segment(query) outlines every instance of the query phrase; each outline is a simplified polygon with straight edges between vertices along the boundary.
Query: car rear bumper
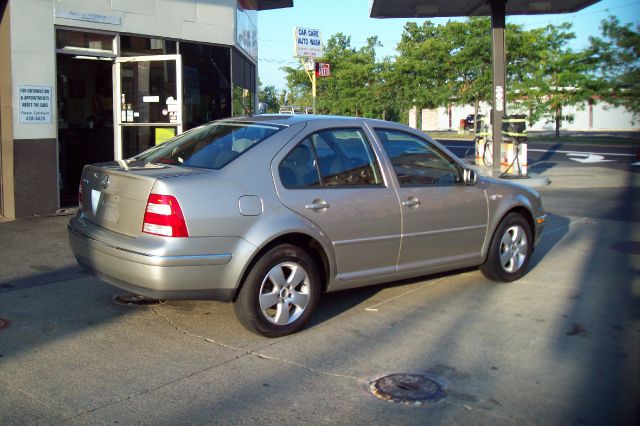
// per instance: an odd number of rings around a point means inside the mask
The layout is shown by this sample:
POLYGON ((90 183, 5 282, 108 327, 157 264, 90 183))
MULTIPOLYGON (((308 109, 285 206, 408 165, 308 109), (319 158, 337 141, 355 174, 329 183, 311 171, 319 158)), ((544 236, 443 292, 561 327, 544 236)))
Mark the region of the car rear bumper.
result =
POLYGON ((148 239, 133 238, 106 231, 77 216, 70 220, 68 231, 70 246, 79 264, 99 278, 119 288, 148 297, 163 299, 205 299, 229 301, 233 298, 242 272, 243 258, 255 248, 250 243, 240 238, 217 237, 191 239, 198 248, 207 247, 214 249, 213 253, 194 253, 194 248, 188 249, 189 239, 184 239, 180 242, 181 254, 176 253, 162 246, 162 237, 152 237, 148 239), (149 241, 155 242, 156 246, 148 247, 149 241))

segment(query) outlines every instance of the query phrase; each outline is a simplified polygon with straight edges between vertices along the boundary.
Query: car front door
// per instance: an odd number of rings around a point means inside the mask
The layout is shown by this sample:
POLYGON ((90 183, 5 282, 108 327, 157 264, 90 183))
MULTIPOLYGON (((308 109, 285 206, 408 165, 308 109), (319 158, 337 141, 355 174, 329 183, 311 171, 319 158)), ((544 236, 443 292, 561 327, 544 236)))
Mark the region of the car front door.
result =
POLYGON ((322 129, 315 123, 310 123, 306 134, 288 146, 283 154, 276 158, 272 167, 280 199, 288 207, 314 223, 333 244, 337 269, 337 286, 344 288, 359 285, 357 281, 373 276, 395 272, 400 243, 401 217, 395 190, 385 182, 391 178, 383 176, 379 163, 364 130, 357 126, 322 129))
POLYGON ((488 204, 484 190, 477 186, 467 185, 463 178, 463 168, 443 150, 428 140, 404 131, 392 129, 375 129, 375 132, 390 160, 398 182, 398 194, 401 205, 402 219, 402 242, 398 265, 398 270, 423 269, 436 268, 441 265, 450 265, 472 263, 481 258, 481 252, 487 229, 488 204))

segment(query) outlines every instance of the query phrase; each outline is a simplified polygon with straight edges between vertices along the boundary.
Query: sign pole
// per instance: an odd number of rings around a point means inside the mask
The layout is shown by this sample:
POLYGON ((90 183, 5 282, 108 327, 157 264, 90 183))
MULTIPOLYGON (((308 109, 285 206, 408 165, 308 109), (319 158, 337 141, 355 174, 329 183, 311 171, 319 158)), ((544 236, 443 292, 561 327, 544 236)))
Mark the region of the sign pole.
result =
POLYGON ((313 114, 316 115, 316 108, 317 86, 317 79, 315 71, 315 60, 312 58, 308 58, 306 61, 299 57, 299 59, 307 75, 311 82, 312 86, 312 102, 313 114), (309 66, 307 65, 312 64, 309 66))
POLYGON ((316 115, 317 113, 316 109, 317 87, 317 76, 315 70, 315 60, 313 60, 312 63, 313 64, 312 69, 312 102, 313 114, 316 115))
POLYGON ((497 176, 501 173, 502 147, 502 118, 505 113, 506 102, 505 85, 505 41, 504 37, 505 21, 505 0, 491 0, 491 13, 493 55, 492 59, 493 71, 493 83, 494 89, 493 98, 492 121, 493 159, 493 175, 497 176))

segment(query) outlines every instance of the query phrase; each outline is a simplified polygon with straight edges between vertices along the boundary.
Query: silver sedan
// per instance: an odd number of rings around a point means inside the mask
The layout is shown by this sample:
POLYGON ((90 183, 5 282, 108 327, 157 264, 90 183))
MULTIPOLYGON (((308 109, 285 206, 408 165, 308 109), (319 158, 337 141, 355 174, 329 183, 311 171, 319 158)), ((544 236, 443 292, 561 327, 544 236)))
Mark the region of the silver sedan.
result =
POLYGON ((267 115, 210 122, 127 160, 86 166, 79 187, 80 209, 68 225, 71 247, 79 263, 104 281, 131 292, 158 299, 211 299, 233 302, 238 319, 248 330, 268 336, 281 336, 299 330, 309 321, 322 293, 415 277, 444 271, 477 266, 492 280, 513 281, 524 275, 546 218, 537 192, 512 183, 480 177, 438 142, 407 126, 380 120, 303 115, 267 115))

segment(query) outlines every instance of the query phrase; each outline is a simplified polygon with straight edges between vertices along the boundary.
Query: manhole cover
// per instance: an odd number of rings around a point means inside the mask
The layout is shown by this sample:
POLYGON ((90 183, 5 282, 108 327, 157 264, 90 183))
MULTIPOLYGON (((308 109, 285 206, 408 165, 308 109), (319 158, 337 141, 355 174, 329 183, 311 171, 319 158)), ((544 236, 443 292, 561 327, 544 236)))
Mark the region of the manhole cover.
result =
POLYGON ((392 402, 414 405, 432 404, 441 401, 446 395, 445 389, 438 382, 426 375, 422 374, 399 373, 385 376, 374 381, 369 384, 369 390, 378 398, 392 402))
POLYGON ((0 329, 6 328, 10 325, 10 321, 2 318, 0 318, 0 329))
POLYGON ((122 293, 124 294, 117 295, 112 298, 113 302, 119 305, 130 306, 148 306, 162 304, 166 302, 163 300, 155 299, 146 297, 141 295, 130 293, 122 293))

